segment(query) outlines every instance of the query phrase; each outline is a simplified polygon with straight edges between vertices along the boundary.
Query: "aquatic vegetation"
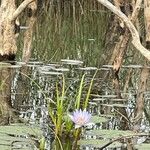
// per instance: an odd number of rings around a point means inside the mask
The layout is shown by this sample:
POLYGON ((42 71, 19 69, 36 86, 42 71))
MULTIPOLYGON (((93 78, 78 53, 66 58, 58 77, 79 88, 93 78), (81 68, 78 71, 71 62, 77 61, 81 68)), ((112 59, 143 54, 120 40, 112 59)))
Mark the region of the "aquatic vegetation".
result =
POLYGON ((71 119, 75 124, 75 128, 77 128, 87 125, 90 121, 92 115, 87 111, 86 110, 85 108, 82 112, 81 108, 80 110, 75 110, 73 113, 73 115, 69 115, 69 116, 71 119))
POLYGON ((72 135, 72 133, 75 130, 72 122, 73 121, 75 124, 75 128, 78 128, 88 123, 91 117, 91 114, 88 112, 86 110, 88 106, 88 103, 92 86, 94 80, 95 74, 96 76, 97 71, 96 71, 90 83, 87 94, 86 95, 85 100, 82 99, 82 91, 84 87, 85 74, 82 76, 79 87, 77 93, 73 99, 75 99, 74 105, 69 106, 70 101, 70 97, 68 95, 70 94, 67 94, 69 87, 66 87, 65 83, 65 79, 63 75, 61 90, 60 92, 58 86, 57 82, 56 84, 56 99, 54 100, 55 104, 50 102, 49 105, 49 115, 51 119, 55 129, 55 135, 59 136, 60 137, 62 136, 62 132, 64 134, 72 135), (71 121, 69 118, 69 116, 66 114, 69 114, 68 110, 70 109, 75 110, 72 116, 71 114, 70 117, 73 120, 71 121), (81 102, 82 100, 82 104, 81 102))
MULTIPOLYGON (((24 123, 15 123, 17 124, 13 124, 2 126, 0 126, 0 138, 1 136, 0 145, 0 149, 4 150, 9 149, 26 149, 30 150, 33 149, 37 149, 39 148, 39 144, 41 144, 41 139, 45 140, 42 134, 42 131, 39 126, 35 125, 28 125, 24 123)), ((40 150, 42 150, 41 147, 40 150)))
POLYGON ((78 142, 79 145, 84 148, 84 147, 89 146, 92 148, 97 148, 101 149, 108 148, 119 148, 123 146, 128 148, 128 144, 130 143, 127 143, 127 145, 124 145, 124 142, 120 141, 123 140, 123 141, 130 140, 134 140, 134 145, 131 145, 136 148, 138 147, 138 150, 148 149, 150 148, 150 144, 140 143, 138 143, 138 141, 143 139, 145 140, 148 135, 149 137, 149 134, 147 133, 138 133, 133 131, 125 130, 127 131, 122 130, 118 130, 96 129, 94 130, 86 131, 85 134, 86 137, 90 136, 89 137, 89 138, 80 139, 78 142), (90 138, 92 136, 95 138, 90 138))

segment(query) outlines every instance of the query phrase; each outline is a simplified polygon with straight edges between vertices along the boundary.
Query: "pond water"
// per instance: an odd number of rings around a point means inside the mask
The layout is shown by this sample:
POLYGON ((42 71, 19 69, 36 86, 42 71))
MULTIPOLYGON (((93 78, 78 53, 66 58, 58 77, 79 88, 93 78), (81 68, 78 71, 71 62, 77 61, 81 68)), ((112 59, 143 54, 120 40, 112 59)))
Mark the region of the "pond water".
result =
MULTIPOLYGON (((57 150, 62 149, 66 150, 77 149, 83 150, 104 149, 128 149, 132 147, 139 149, 149 149, 149 133, 150 129, 149 125, 150 121, 148 117, 150 113, 145 113, 138 130, 138 132, 133 132, 134 124, 132 120, 136 103, 136 98, 138 86, 140 78, 139 73, 142 67, 137 65, 123 66, 123 67, 120 73, 120 89, 121 97, 118 97, 114 88, 112 77, 112 66, 108 65, 104 65, 100 68, 89 66, 85 67, 84 62, 77 60, 71 60, 63 59, 57 63, 45 64, 44 62, 32 61, 26 64, 17 61, 16 64, 11 67, 13 71, 13 77, 11 91, 11 100, 13 108, 24 121, 26 127, 38 127, 45 140, 44 149, 53 149, 57 150), (80 105, 84 104, 85 98, 89 89, 91 81, 94 75, 92 88, 90 92, 91 94, 89 98, 87 109, 95 118, 93 122, 95 123, 83 128, 76 146, 74 148, 74 138, 70 135, 62 135, 59 141, 55 136, 55 126, 49 112, 49 106, 50 104, 55 117, 57 114, 57 93, 59 90, 59 95, 63 90, 64 85, 65 87, 65 93, 63 105, 65 110, 63 110, 65 115, 74 111, 74 106, 78 95, 79 97, 79 90, 81 86, 81 80, 84 79, 81 95, 80 105), (125 79, 126 73, 129 69, 133 69, 133 75, 126 89, 124 89, 125 79), (129 118, 120 113, 120 110, 126 110, 129 118), (128 128, 124 127, 128 124, 128 128), (85 74, 84 78, 83 78, 83 74, 85 74)), ((14 149, 39 149, 39 141, 37 145, 30 142, 25 144, 15 140, 11 140, 17 145, 10 144, 14 149)), ((150 83, 148 89, 144 94, 146 112, 150 112, 150 105, 149 101, 150 97, 150 83)), ((37 140, 36 135, 32 136, 37 140)), ((74 124, 73 129, 74 131, 74 124)))

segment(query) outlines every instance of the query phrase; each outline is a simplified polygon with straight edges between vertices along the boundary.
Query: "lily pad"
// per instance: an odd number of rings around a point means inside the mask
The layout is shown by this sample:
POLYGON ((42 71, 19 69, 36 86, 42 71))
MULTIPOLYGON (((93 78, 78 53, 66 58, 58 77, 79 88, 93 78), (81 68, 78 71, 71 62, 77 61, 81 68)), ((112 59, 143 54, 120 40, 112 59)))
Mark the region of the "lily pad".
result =
POLYGON ((3 150, 12 150, 10 146, 8 145, 0 145, 0 149, 3 150))
POLYGON ((31 150, 36 148, 37 141, 39 141, 40 140, 42 136, 42 132, 39 127, 33 126, 28 126, 24 124, 13 124, 8 126, 0 126, 0 149, 6 150, 13 149, 31 150))
POLYGON ((61 59, 61 62, 65 64, 75 65, 79 65, 83 64, 83 61, 77 60, 65 59, 61 59))
MULTIPOLYGON (((84 146, 92 147, 91 148, 93 147, 94 148, 100 148, 104 146, 105 145, 110 142, 109 140, 105 140, 95 139, 82 139, 84 140, 80 140, 78 141, 78 145, 85 147, 84 146)), ((116 148, 121 146, 121 143, 117 142, 113 142, 112 144, 107 147, 112 148, 116 148)))
POLYGON ((97 67, 84 67, 86 68, 80 67, 82 68, 78 68, 78 70, 88 71, 97 70, 97 67))
POLYGON ((95 116, 92 116, 90 120, 90 122, 94 123, 98 123, 107 122, 109 120, 105 117, 95 116))
POLYGON ((62 75, 62 73, 60 72, 46 71, 43 71, 39 73, 42 73, 40 74, 49 75, 57 75, 55 76, 59 75, 62 75))
POLYGON ((100 102, 106 101, 106 99, 102 98, 94 98, 93 101, 100 102))
POLYGON ((150 144, 145 143, 143 144, 135 145, 135 149, 136 148, 139 150, 150 150, 150 144))
POLYGON ((29 135, 36 136, 41 136, 42 134, 42 133, 39 127, 34 126, 30 126, 23 124, 11 124, 13 125, 1 126, 0 127, 0 134, 4 134, 19 135, 27 135, 25 136, 29 135))
POLYGON ((128 106, 124 104, 101 104, 102 106, 113 107, 120 107, 127 108, 128 106))
POLYGON ((137 136, 141 134, 138 134, 132 131, 128 131, 118 130, 89 130, 91 131, 86 131, 87 136, 88 135, 92 135, 99 136, 103 138, 108 138, 109 139, 121 137, 126 136, 136 136, 137 134, 137 136))

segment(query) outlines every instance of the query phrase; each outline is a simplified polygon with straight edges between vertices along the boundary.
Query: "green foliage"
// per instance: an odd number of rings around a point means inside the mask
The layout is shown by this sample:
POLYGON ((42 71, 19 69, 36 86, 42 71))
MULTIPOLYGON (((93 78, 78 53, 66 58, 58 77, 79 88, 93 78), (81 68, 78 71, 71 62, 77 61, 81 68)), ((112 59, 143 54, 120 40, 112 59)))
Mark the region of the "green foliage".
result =
POLYGON ((85 110, 87 108, 90 95, 92 86, 93 84, 93 82, 98 70, 97 70, 94 75, 90 83, 90 84, 87 95, 85 101, 84 106, 85 110))
MULTIPOLYGON (((108 130, 101 129, 96 130, 86 131, 85 135, 96 136, 96 138, 92 139, 82 139, 78 141, 78 144, 81 146, 87 146, 97 148, 102 148, 103 146, 109 148, 120 148, 122 144, 121 142, 121 138, 122 140, 123 138, 125 142, 126 141, 125 139, 129 139, 135 138, 135 141, 138 137, 139 138, 144 135, 145 137, 149 134, 141 133, 137 133, 132 131, 116 130, 108 130)), ((131 146, 133 146, 139 150, 146 150, 150 149, 150 144, 144 144, 146 143, 140 144, 135 144, 131 146)))
POLYGON ((91 120, 91 122, 96 124, 97 123, 107 122, 109 120, 105 117, 102 117, 98 116, 94 115, 96 116, 92 116, 90 122, 91 120))
MULTIPOLYGON (((90 147, 99 148, 110 142, 107 138, 107 140, 93 139, 82 139, 84 140, 79 140, 78 143, 80 146, 89 146, 90 147)), ((121 145, 121 143, 117 142, 112 143, 109 147, 110 148, 117 148, 118 146, 118 149, 121 145)))
MULTIPOLYGON (((35 31, 33 37, 33 47, 34 51, 32 53, 32 58, 35 58, 46 61, 51 62, 51 61, 56 62, 63 58, 78 59, 85 60, 85 63, 91 65, 95 65, 99 64, 103 51, 103 46, 105 42, 105 36, 108 26, 109 13, 99 4, 98 4, 93 1, 89 2, 88 0, 78 2, 78 1, 72 2, 74 1, 62 1, 61 4, 65 9, 60 8, 60 2, 56 3, 54 1, 49 4, 45 4, 45 6, 41 7, 43 11, 42 10, 38 16, 37 23, 35 27, 35 31), (74 10, 72 9, 74 5, 74 10)), ((23 48, 23 34, 20 34, 18 40, 18 48, 21 49, 23 48)), ((22 16, 21 18, 21 24, 25 24, 26 17, 22 16)), ((18 53, 22 53, 19 50, 18 53)))
MULTIPOLYGON (((72 132, 73 128, 73 124, 69 117, 68 118, 67 111, 69 106, 68 106, 70 99, 71 98, 67 97, 68 87, 66 89, 66 85, 64 76, 63 76, 61 88, 61 92, 58 87, 58 83, 56 83, 56 99, 52 101, 56 102, 56 104, 49 103, 49 114, 53 123, 55 127, 55 135, 58 135, 60 137, 62 136, 62 132, 66 132, 64 133, 69 134, 72 132)), ((84 86, 85 74, 82 76, 79 87, 78 91, 76 95, 78 96, 74 97, 75 101, 74 104, 76 105, 72 105, 71 108, 72 110, 79 109, 84 109, 88 107, 88 103, 92 86, 96 73, 95 73, 90 83, 90 85, 88 89, 87 95, 86 96, 85 101, 83 105, 81 105, 82 98, 82 94, 84 86)))
POLYGON ((76 99, 75 108, 78 109, 80 108, 81 94, 82 94, 83 84, 84 83, 85 73, 82 77, 79 88, 78 94, 76 99))
POLYGON ((88 131, 85 133, 89 135, 102 136, 104 138, 110 138, 108 139, 113 138, 117 138, 123 136, 131 136, 138 135, 138 134, 132 131, 117 130, 106 130, 102 129, 104 130, 101 129, 99 130, 94 130, 88 131))
POLYGON ((6 150, 7 149, 14 149, 20 147, 20 149, 29 150, 35 149, 37 147, 35 147, 42 137, 42 132, 39 127, 35 126, 36 125, 28 126, 25 124, 10 124, 12 125, 4 126, 0 126, 0 149, 6 150))
POLYGON ((55 134, 61 136, 63 128, 62 123, 63 125, 64 110, 65 104, 64 106, 65 92, 65 80, 63 75, 63 77, 62 89, 61 93, 59 93, 58 86, 57 82, 56 85, 56 112, 53 111, 54 107, 50 102, 49 105, 49 114, 52 120, 55 127, 55 134))
POLYGON ((141 144, 135 145, 135 148, 139 150, 150 150, 150 144, 142 143, 144 144, 141 144))
POLYGON ((45 138, 43 137, 42 139, 41 137, 39 149, 41 150, 45 150, 45 138))
POLYGON ((66 134, 72 133, 71 132, 73 125, 73 124, 70 120, 69 116, 67 115, 65 115, 64 118, 65 124, 65 128, 66 134))

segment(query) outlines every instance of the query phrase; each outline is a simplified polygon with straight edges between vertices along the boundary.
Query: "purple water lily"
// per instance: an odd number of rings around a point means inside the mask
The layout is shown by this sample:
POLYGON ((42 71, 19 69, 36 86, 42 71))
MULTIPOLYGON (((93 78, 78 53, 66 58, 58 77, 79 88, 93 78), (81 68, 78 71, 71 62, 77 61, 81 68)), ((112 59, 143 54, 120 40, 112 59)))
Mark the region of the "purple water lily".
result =
POLYGON ((91 116, 91 114, 90 113, 86 111, 86 110, 85 108, 82 112, 81 108, 80 110, 75 110, 72 115, 69 115, 71 119, 75 124, 75 128, 78 128, 86 125, 90 122, 91 116))

